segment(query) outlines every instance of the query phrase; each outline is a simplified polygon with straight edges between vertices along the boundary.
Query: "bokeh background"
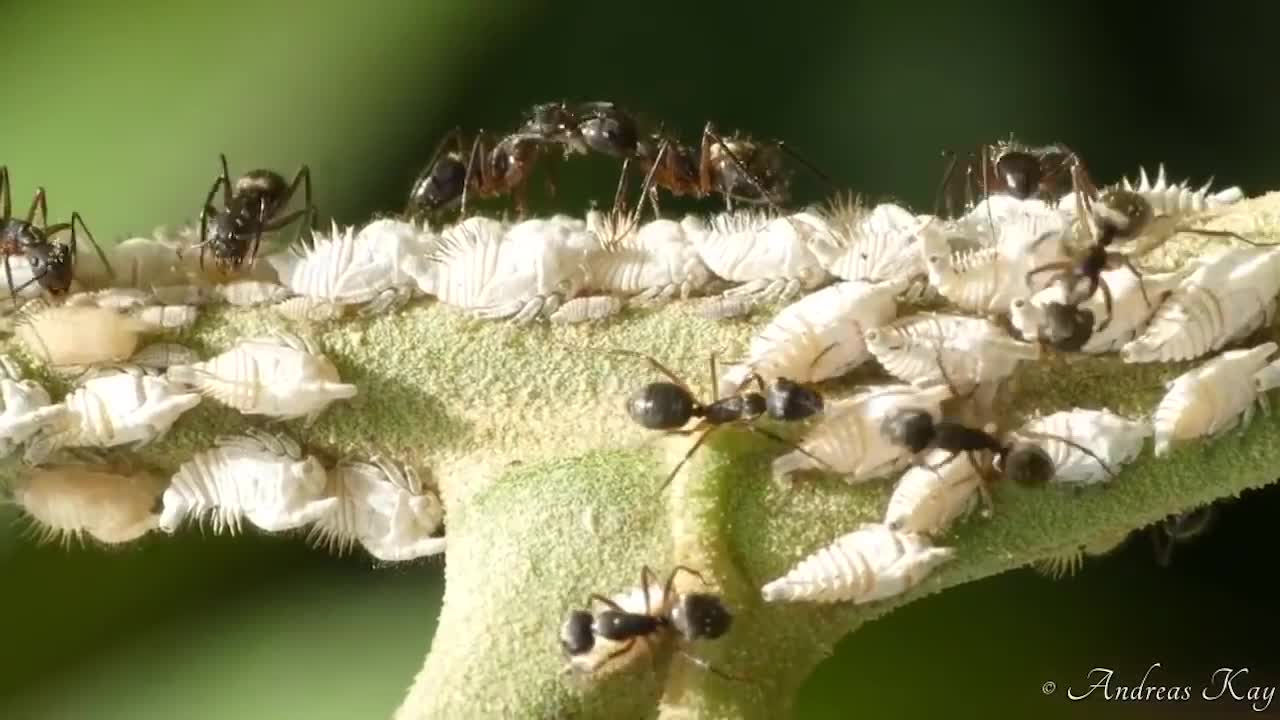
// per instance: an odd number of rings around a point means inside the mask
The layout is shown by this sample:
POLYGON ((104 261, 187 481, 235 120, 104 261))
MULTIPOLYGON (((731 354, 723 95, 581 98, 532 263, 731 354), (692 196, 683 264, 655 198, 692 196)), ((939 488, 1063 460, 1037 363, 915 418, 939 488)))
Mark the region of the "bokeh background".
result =
MULTIPOLYGON (((116 240, 195 217, 223 151, 237 173, 259 165, 289 173, 308 162, 323 215, 350 223, 401 207, 409 184, 450 127, 509 129, 531 103, 555 99, 613 99, 693 138, 706 120, 791 142, 846 187, 930 209, 941 148, 967 148, 1014 133, 1031 142, 1064 141, 1083 154, 1096 178, 1107 181, 1165 161, 1173 177, 1241 185, 1250 195, 1280 187, 1275 4, 959 4, 863 3, 510 1, 194 3, 135 0, 119 3, 46 0, 2 3, 4 88, 0 109, 0 161, 11 168, 18 207, 44 184, 55 217, 79 209, 100 239, 116 240)), ((37 547, 7 507, 0 510, 0 719, 382 718, 396 708, 430 641, 442 591, 440 562, 376 569, 366 557, 331 558, 293 538, 155 538, 120 551, 37 547)), ((815 674, 800 701, 802 718, 887 717, 1218 717, 1249 714, 1243 704, 1071 704, 1062 690, 1102 665, 1133 683, 1156 661, 1154 679, 1198 688, 1216 667, 1250 667, 1255 682, 1280 685, 1272 574, 1279 495, 1273 488, 1224 505, 1211 532, 1177 550, 1172 568, 1157 567, 1145 535, 1059 583, 1022 570, 918 602, 864 628, 815 674), (1040 694, 1047 679, 1060 685, 1055 697, 1040 694)), ((541 206, 574 212, 611 199, 618 165, 596 157, 560 167, 557 199, 541 206)), ((824 188, 800 174, 796 201, 822 201, 824 188)))

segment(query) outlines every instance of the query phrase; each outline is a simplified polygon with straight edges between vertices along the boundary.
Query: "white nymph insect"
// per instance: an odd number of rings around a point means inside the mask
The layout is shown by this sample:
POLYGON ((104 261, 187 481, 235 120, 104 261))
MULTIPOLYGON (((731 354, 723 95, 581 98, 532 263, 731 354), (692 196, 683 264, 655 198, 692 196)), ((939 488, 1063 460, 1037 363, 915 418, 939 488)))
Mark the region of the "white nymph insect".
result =
POLYGON ((277 332, 271 336, 242 340, 233 348, 203 362, 170 367, 167 374, 170 380, 196 388, 201 393, 246 415, 263 415, 282 420, 304 417, 309 426, 331 402, 354 398, 359 391, 355 385, 342 383, 336 367, 312 342, 289 333, 277 332))
POLYGON ((163 479, 144 473, 121 474, 110 466, 84 463, 71 463, 26 469, 19 473, 12 488, 14 500, 35 522, 43 539, 68 545, 86 535, 104 544, 119 544, 133 541, 158 527, 158 517, 153 510, 165 487, 163 479))
POLYGON ((340 305, 369 304, 367 313, 378 313, 402 304, 410 298, 415 288, 415 280, 405 269, 410 257, 416 258, 427 250, 419 244, 419 228, 414 224, 392 219, 378 219, 356 231, 352 225, 342 228, 333 222, 330 234, 316 236, 309 248, 278 253, 267 258, 279 274, 282 284, 295 294, 328 300, 340 305))
POLYGON ((155 285, 151 289, 153 302, 163 305, 188 305, 203 306, 211 303, 218 299, 217 288, 227 287, 223 285, 215 286, 191 284, 155 285))
POLYGON ((901 380, 920 386, 953 382, 958 393, 967 393, 977 384, 999 381, 1011 375, 1019 362, 1038 360, 1042 354, 1039 345, 1016 340, 998 326, 986 319, 945 313, 921 313, 903 318, 878 328, 867 329, 863 334, 866 346, 888 373, 901 380))
POLYGON ((82 385, 66 396, 61 404, 67 411, 43 428, 30 442, 24 457, 29 464, 40 464, 55 450, 65 447, 92 447, 103 448, 129 444, 140 446, 148 444, 167 433, 179 416, 198 405, 201 399, 199 394, 183 392, 182 387, 162 377, 149 375, 137 368, 128 370, 103 371, 84 380, 82 385))
POLYGON ((620 312, 623 307, 623 300, 617 296, 605 295, 590 296, 574 298, 565 303, 549 316, 550 322, 554 324, 575 324, 589 322, 597 322, 608 318, 620 312))
POLYGON ((635 227, 633 217, 617 213, 604 214, 593 210, 587 217, 587 226, 598 240, 588 258, 587 286, 592 290, 611 295, 627 296, 629 304, 648 305, 667 301, 676 297, 687 299, 707 285, 713 276, 686 235, 682 225, 674 220, 660 219, 635 227))
MULTIPOLYGON (((230 282, 222 283, 212 286, 211 292, 223 301, 231 305, 245 307, 272 303, 282 301, 290 297, 291 293, 290 289, 278 283, 255 280, 235 280, 230 282)), ((267 259, 278 258, 278 254, 267 259)))
POLYGON ((1010 435, 1009 442, 1031 442, 1046 452, 1055 469, 1049 482, 1082 485, 1109 481, 1122 466, 1133 461, 1141 452, 1154 430, 1149 419, 1131 420, 1106 410, 1075 408, 1068 411, 1060 411, 1030 420, 1010 435), (1086 448, 1092 456, 1074 445, 1086 448))
POLYGON ((953 456, 949 450, 935 449, 923 455, 919 464, 909 468, 898 481, 888 503, 884 523, 891 530, 937 537, 946 532, 956 520, 971 511, 978 501, 984 479, 979 469, 974 466, 969 452, 953 456))
POLYGON ((897 314, 896 295, 906 288, 907 280, 900 280, 874 284, 858 281, 839 282, 799 299, 784 308, 750 340, 745 360, 728 368, 720 377, 719 397, 727 397, 738 389, 755 372, 767 380, 782 377, 801 383, 815 382, 843 375, 870 358, 861 334, 866 329, 880 326, 892 320, 897 314))
POLYGON ((785 575, 765 585, 761 590, 765 602, 788 602, 801 601, 827 603, 848 601, 858 605, 894 597, 919 584, 937 567, 955 556, 952 548, 934 547, 923 534, 896 532, 881 524, 864 523, 856 530, 839 538, 804 559, 785 575))
POLYGON ((327 322, 342 319, 350 306, 340 304, 321 298, 306 296, 297 296, 281 301, 270 306, 272 310, 285 318, 296 322, 315 323, 327 322))
POLYGON ((240 533, 243 517, 266 532, 281 532, 301 527, 335 512, 342 501, 338 498, 325 496, 328 479, 325 468, 317 458, 309 455, 304 458, 297 442, 285 435, 274 436, 253 429, 245 436, 220 438, 213 449, 201 452, 180 466, 163 495, 163 508, 158 527, 171 534, 189 516, 210 516, 214 532, 240 533))
POLYGON ((904 447, 889 441, 880 430, 886 418, 904 409, 915 408, 927 410, 936 422, 941 419, 941 403, 951 397, 950 387, 944 384, 920 390, 910 385, 895 385, 871 387, 854 396, 827 403, 822 418, 798 445, 804 452, 794 450, 773 461, 772 471, 775 482, 783 482, 796 473, 809 470, 826 469, 842 474, 845 481, 852 484, 887 476, 900 469, 910 462, 910 452, 904 447), (826 464, 825 469, 815 461, 814 456, 826 464))
MULTIPOLYGON (((1051 344, 1061 350, 1093 354, 1114 352, 1142 332, 1165 298, 1175 290, 1187 275, 1184 271, 1143 275, 1140 279, 1126 268, 1102 271, 1102 279, 1109 287, 1113 300, 1110 321, 1102 331, 1096 330, 1107 318, 1104 296, 1096 292, 1086 302, 1073 306, 1092 320, 1092 328, 1085 337, 1075 336, 1051 344)), ((1053 283, 1030 298, 1022 297, 1015 299, 1010 306, 1010 322, 1025 339, 1045 342, 1057 329, 1050 324, 1049 312, 1066 306, 1066 290, 1062 283, 1053 283)))
POLYGON ((94 291, 87 291, 72 293, 66 297, 63 304, 71 306, 95 306, 114 310, 127 311, 144 307, 155 302, 153 293, 139 288, 118 287, 94 291))
POLYGON ((698 254, 712 273, 725 280, 742 284, 727 291, 728 295, 743 295, 762 300, 790 299, 802 290, 811 290, 825 283, 830 277, 810 248, 816 237, 826 232, 825 224, 819 217, 806 213, 789 216, 777 216, 750 210, 716 216, 709 232, 695 243, 698 254))
POLYGON ((694 303, 693 310, 694 314, 705 319, 714 321, 738 319, 748 316, 760 305, 760 301, 754 298, 739 295, 733 296, 718 295, 712 297, 704 298, 694 303))
POLYGON ((448 229, 442 235, 437 250, 420 262, 410 263, 410 269, 423 293, 436 296, 441 302, 467 310, 476 317, 484 319, 510 318, 517 323, 527 323, 542 315, 549 315, 567 298, 574 297, 585 283, 588 250, 595 240, 591 233, 543 220, 530 220, 508 227, 495 220, 474 216, 448 229))
POLYGON ((14 327, 14 333, 33 357, 51 366, 72 367, 121 362, 129 358, 137 348, 140 334, 153 329, 147 323, 114 310, 95 306, 47 306, 31 312, 24 311, 14 327))
POLYGON ((1271 321, 1275 311, 1276 296, 1280 293, 1280 248, 1240 248, 1220 251, 1197 260, 1198 267, 1180 284, 1158 309, 1141 335, 1128 343, 1120 350, 1124 362, 1169 362, 1195 359, 1244 337, 1271 321))
POLYGON ((444 510, 436 493, 424 484, 412 467, 400 467, 376 457, 370 463, 342 462, 329 472, 329 486, 326 494, 339 500, 334 509, 317 520, 310 531, 310 540, 315 544, 343 554, 357 542, 378 560, 389 562, 405 561, 445 552, 446 538, 436 536, 443 526, 444 510))
POLYGON ((1045 264, 1069 259, 1066 248, 1067 226, 1061 214, 1038 201, 1022 201, 1018 210, 1007 214, 996 228, 995 242, 991 246, 954 252, 940 225, 930 225, 921 231, 921 251, 931 285, 944 297, 964 311, 987 314, 1006 313, 1014 299, 1044 288, 1052 279, 1043 273, 1033 286, 1027 284, 1027 272, 1045 264))
POLYGON ((1237 427, 1245 427, 1252 421, 1256 403, 1266 403, 1266 396, 1259 393, 1253 377, 1268 366, 1268 360, 1280 347, 1274 342, 1267 342, 1252 348, 1225 352, 1167 383, 1168 390, 1154 412, 1155 455, 1160 456, 1168 453, 1174 443, 1202 437, 1216 437, 1237 427))
POLYGON ((811 249, 829 273, 841 279, 869 281, 904 280, 923 275, 925 270, 918 248, 917 234, 925 222, 901 206, 889 203, 881 204, 869 210, 856 198, 841 198, 832 203, 823 214, 829 229, 827 236, 817 238, 811 249))
POLYGON ((6 457, 43 427, 55 421, 65 414, 67 408, 61 404, 53 404, 47 391, 35 381, 22 378, 21 370, 9 355, 0 355, 0 399, 4 403, 0 413, 0 457, 6 457))
POLYGON ((152 343, 140 349, 131 356, 129 363, 149 370, 163 370, 176 365, 197 363, 201 360, 194 350, 183 345, 175 343, 152 343))
MULTIPOLYGON (((1156 214, 1179 218, 1236 203, 1245 198, 1242 188, 1235 186, 1210 193, 1213 177, 1196 190, 1188 181, 1173 183, 1168 182, 1165 167, 1162 162, 1158 167, 1157 178, 1153 184, 1144 168, 1139 168, 1139 177, 1136 183, 1125 176, 1118 185, 1120 189, 1138 194, 1150 204, 1156 214)), ((1061 198, 1059 209, 1072 218, 1078 211, 1073 193, 1061 198)))
POLYGON ((195 323, 198 318, 199 308, 193 305, 153 305, 136 309, 130 314, 135 318, 146 324, 151 329, 156 331, 181 329, 189 327, 195 323))

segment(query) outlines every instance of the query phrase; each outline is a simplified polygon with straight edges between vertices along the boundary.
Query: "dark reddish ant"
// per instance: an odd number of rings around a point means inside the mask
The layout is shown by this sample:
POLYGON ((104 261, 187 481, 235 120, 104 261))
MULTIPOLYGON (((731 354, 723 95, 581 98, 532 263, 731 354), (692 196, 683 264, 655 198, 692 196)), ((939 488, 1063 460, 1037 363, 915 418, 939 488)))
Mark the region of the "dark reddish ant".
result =
POLYGON ((19 292, 35 281, 51 295, 61 295, 69 290, 74 277, 74 265, 78 247, 77 224, 91 243, 108 273, 114 277, 109 261, 78 213, 73 211, 70 222, 49 225, 46 192, 43 187, 37 188, 31 205, 24 219, 12 216, 11 197, 11 185, 7 166, 0 166, 0 253, 4 258, 4 268, 7 285, 15 305, 19 292), (16 255, 25 256, 32 271, 32 278, 15 288, 12 279, 11 258, 16 255), (53 236, 70 231, 68 242, 64 244, 52 241, 53 236))
MULTIPOLYGON (((1074 172, 1082 166, 1077 154, 1063 143, 1035 147, 1018 142, 1012 135, 1008 139, 982 145, 975 156, 971 153, 959 179, 964 183, 964 206, 967 211, 975 206, 974 191, 979 191, 983 198, 996 194, 1006 194, 1021 200, 1036 198, 1055 201, 1073 188, 1092 196, 1097 193, 1087 174, 1074 172)), ((957 170, 958 158, 954 152, 947 151, 942 154, 948 160, 935 202, 935 216, 941 212, 944 199, 948 216, 954 216, 954 197, 949 191, 957 170)))
POLYGON ((300 226, 294 241, 301 239, 305 227, 314 229, 316 209, 312 202, 312 192, 309 167, 304 163, 289 183, 279 173, 265 169, 250 170, 232 183, 225 154, 220 154, 221 171, 209 189, 201 211, 200 242, 190 249, 199 248, 201 269, 207 247, 219 269, 225 271, 238 269, 246 261, 253 267, 263 234, 280 229, 306 216, 310 218, 306 226, 300 226), (305 205, 302 209, 280 216, 301 185, 303 190, 305 205), (217 209, 212 202, 221 186, 223 208, 217 209))
POLYGON ((722 138, 710 122, 704 126, 701 142, 697 147, 684 144, 660 128, 655 132, 643 134, 633 114, 611 102, 598 101, 570 105, 564 102, 535 105, 520 130, 549 142, 561 144, 567 153, 595 152, 624 160, 614 207, 621 208, 628 170, 633 159, 646 177, 650 202, 658 213, 657 188, 665 189, 673 195, 701 198, 714 194, 722 195, 730 212, 734 200, 776 206, 788 200, 790 179, 785 167, 785 157, 791 156, 828 184, 833 184, 830 178, 783 141, 761 141, 737 134, 722 138))
POLYGON ((411 216, 443 210, 458 204, 460 215, 465 216, 469 197, 490 198, 508 194, 513 195, 518 215, 523 217, 527 211, 526 194, 529 175, 545 141, 538 135, 520 132, 507 135, 491 145, 491 136, 485 131, 478 132, 467 152, 460 127, 454 128, 439 143, 429 162, 412 184, 405 213, 411 216))

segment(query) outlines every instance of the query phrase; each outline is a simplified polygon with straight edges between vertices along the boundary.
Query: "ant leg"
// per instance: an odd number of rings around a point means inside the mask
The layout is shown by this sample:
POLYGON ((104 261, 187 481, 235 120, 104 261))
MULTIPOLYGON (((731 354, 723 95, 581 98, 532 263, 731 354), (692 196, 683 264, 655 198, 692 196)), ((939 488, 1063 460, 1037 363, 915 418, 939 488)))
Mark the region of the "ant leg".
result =
POLYGON ((939 184, 935 195, 934 216, 938 216, 941 210, 944 199, 946 200, 948 217, 952 214, 951 201, 951 197, 945 192, 954 173, 958 161, 955 153, 948 150, 942 150, 942 156, 946 161, 943 178, 939 184))
POLYGON ((755 682, 743 676, 734 675, 718 669, 706 660, 693 655, 682 649, 675 651, 680 655, 700 668, 726 680, 745 683, 755 685, 755 682))
POLYGON ((672 371, 663 365, 655 358, 649 355, 636 351, 620 349, 607 349, 605 352, 636 357, 646 361, 653 368, 665 376, 684 391, 691 397, 697 397, 680 378, 672 371))
POLYGON ((826 472, 836 472, 827 461, 820 458, 796 444, 768 430, 759 427, 755 425, 748 424, 745 427, 752 432, 759 434, 789 449, 800 453, 817 463, 826 472))
POLYGON ((11 198, 11 190, 8 170, 7 166, 0 165, 0 213, 0 220, 7 220, 12 217, 11 198))
POLYGON ((624 159, 618 181, 613 204, 613 212, 620 216, 623 210, 623 204, 628 182, 628 174, 631 158, 629 157, 624 159))
POLYGON ((609 654, 595 666, 597 668, 602 667, 611 661, 629 652, 636 642, 636 638, 633 637, 626 642, 621 648, 609 654))
POLYGON ((990 486, 994 484, 994 480, 989 476, 983 464, 978 462, 972 451, 965 450, 966 457, 972 467, 979 476, 980 480, 979 487, 979 493, 982 503, 989 513, 993 510, 994 505, 990 490, 990 486))
POLYGON ((678 565, 673 568, 664 585, 664 599, 669 597, 673 590, 676 577, 682 572, 692 576, 705 586, 707 583, 703 575, 690 567, 683 565, 678 565))
POLYGON ((46 190, 42 187, 38 187, 34 196, 32 203, 26 216, 26 222, 35 226, 43 229, 47 227, 48 210, 47 205, 46 190), (38 224, 35 223, 35 217, 38 209, 40 213, 40 220, 38 224))
POLYGON ((659 494, 672 482, 683 466, 693 455, 709 438, 716 430, 720 429, 721 425, 715 425, 706 430, 692 445, 681 460, 676 465, 658 489, 659 494))
POLYGON ((944 349, 941 341, 935 341, 935 348, 937 355, 937 365, 940 373, 952 396, 958 399, 965 400, 972 397, 980 383, 975 382, 974 387, 970 389, 968 393, 960 394, 957 388, 954 384, 947 371, 943 359, 944 349))
POLYGON ((652 205, 656 219, 660 218, 660 212, 657 201, 657 193, 654 184, 656 173, 661 163, 670 159, 670 141, 664 138, 660 144, 654 159, 646 173, 641 189, 641 194, 634 212, 633 222, 638 222, 641 216, 645 199, 649 199, 652 205))
MULTIPOLYGON (((459 219, 465 218, 468 193, 472 180, 477 152, 484 153, 483 141, 484 131, 480 130, 473 141, 468 157, 460 203, 459 219)), ((480 169, 480 183, 482 187, 486 184, 485 164, 482 159, 480 169)))
MULTIPOLYGON (((1113 300, 1111 291, 1104 278, 1098 277, 1098 286, 1102 291, 1104 303, 1104 308, 1106 316, 1105 320, 1098 325, 1094 332, 1098 333, 1103 331, 1108 327, 1112 320, 1113 300)), ((1142 283, 1140 277, 1138 282, 1142 283)), ((1143 294, 1145 300, 1145 290, 1143 294)))
POLYGON ((588 607, 591 602, 598 602, 615 611, 624 613, 628 612, 614 601, 598 593, 593 593, 588 596, 588 607))
POLYGON ((1175 233, 1195 234, 1204 236, 1215 237, 1225 237, 1235 239, 1255 247, 1269 247, 1276 243, 1259 243, 1249 240, 1235 232, 1222 230, 1199 229, 1179 226, 1174 229, 1175 233))
POLYGON ((112 267, 105 253, 97 242, 94 236, 87 227, 79 213, 73 211, 70 225, 71 227, 71 237, 70 244, 72 257, 75 257, 77 250, 77 242, 75 228, 76 223, 79 223, 81 229, 88 238, 92 245, 97 255, 102 262, 110 277, 114 280, 116 276, 112 267))
POLYGON ((223 182, 223 200, 224 206, 230 204, 232 197, 232 189, 227 159, 224 153, 220 153, 221 169, 222 173, 220 177, 223 182))
MULTIPOLYGON (((304 210, 310 212, 310 226, 313 230, 316 219, 315 209, 312 199, 312 189, 309 165, 303 164, 298 171, 290 184, 287 188, 280 203, 281 207, 286 206, 301 185, 304 196, 304 210)), ((306 226, 300 225, 291 245, 301 240, 306 226)), ((303 243, 308 247, 313 247, 314 237, 309 242, 303 243)))
POLYGON ((12 256, 6 252, 4 255, 4 267, 7 286, 11 295, 11 299, 15 308, 17 308, 18 304, 17 290, 14 287, 10 261, 12 256))
MULTIPOLYGON (((1148 308, 1152 306, 1148 295, 1146 291, 1142 273, 1138 270, 1128 256, 1118 253, 1111 253, 1108 258, 1119 262, 1134 275, 1138 282, 1140 291, 1148 308)), ((1099 279, 1102 282, 1101 276, 1099 279)))
POLYGON ((774 142, 780 150, 798 162, 832 189, 836 184, 832 178, 813 163, 789 145, 786 141, 779 140, 774 142))
POLYGON ((1032 279, 1035 275, 1051 271, 1070 271, 1074 269, 1074 264, 1070 261, 1063 260, 1045 264, 1035 268, 1027 272, 1024 278, 1024 283, 1030 287, 1032 279))

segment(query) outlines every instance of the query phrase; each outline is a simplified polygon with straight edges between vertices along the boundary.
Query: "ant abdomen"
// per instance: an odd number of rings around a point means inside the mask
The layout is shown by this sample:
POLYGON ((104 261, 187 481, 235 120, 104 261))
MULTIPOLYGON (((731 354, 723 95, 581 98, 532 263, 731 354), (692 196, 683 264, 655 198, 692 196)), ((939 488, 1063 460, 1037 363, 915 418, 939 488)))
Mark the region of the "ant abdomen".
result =
POLYGON ((995 168, 1000 180, 1008 189, 1010 193, 1020 199, 1029 199, 1040 189, 1042 175, 1041 164, 1039 159, 1029 153, 1018 151, 1011 151, 1003 154, 995 164, 995 168))
POLYGON ((881 434, 893 444, 905 447, 914 453, 922 452, 931 443, 935 436, 935 421, 928 411, 920 408, 908 408, 888 415, 881 422, 881 434))
POLYGON ((694 400, 683 388, 668 382, 653 382, 642 387, 628 398, 626 408, 629 416, 636 422, 647 429, 660 430, 669 430, 681 428, 694 416, 697 406, 694 400))
POLYGON ((467 180, 467 170, 465 164, 453 157, 447 156, 442 158, 419 177, 414 183, 409 194, 408 209, 410 213, 435 211, 451 204, 460 198, 467 180))
POLYGON ((570 613, 561 629, 561 644, 563 651, 570 655, 581 655, 590 652, 595 644, 594 625, 594 619, 591 613, 583 610, 575 610, 570 613))
POLYGON ((1057 302, 1050 302, 1043 307, 1044 320, 1041 338, 1059 351, 1073 352, 1081 350, 1092 336, 1095 322, 1094 314, 1091 310, 1057 302))

